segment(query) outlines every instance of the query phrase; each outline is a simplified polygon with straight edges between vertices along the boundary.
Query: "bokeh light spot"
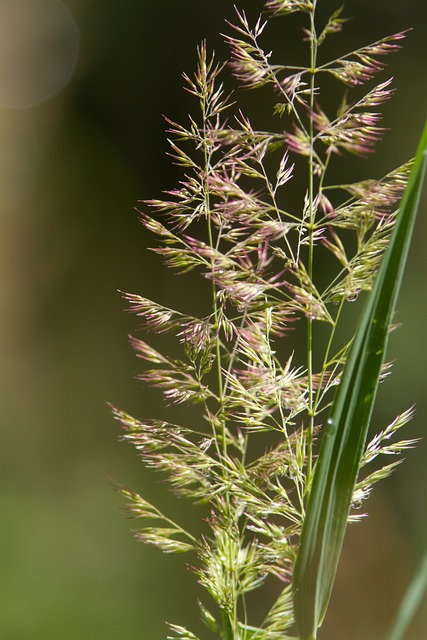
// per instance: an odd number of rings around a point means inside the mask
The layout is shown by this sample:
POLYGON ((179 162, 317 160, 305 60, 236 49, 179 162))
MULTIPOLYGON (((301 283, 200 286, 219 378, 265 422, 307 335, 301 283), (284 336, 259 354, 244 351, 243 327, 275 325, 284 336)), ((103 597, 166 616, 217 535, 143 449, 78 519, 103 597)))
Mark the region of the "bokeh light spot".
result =
POLYGON ((68 10, 60 0, 1 0, 0 7, 0 106, 12 108, 24 108, 33 106, 51 97, 67 84, 75 66, 79 45, 79 31, 74 19, 68 10))

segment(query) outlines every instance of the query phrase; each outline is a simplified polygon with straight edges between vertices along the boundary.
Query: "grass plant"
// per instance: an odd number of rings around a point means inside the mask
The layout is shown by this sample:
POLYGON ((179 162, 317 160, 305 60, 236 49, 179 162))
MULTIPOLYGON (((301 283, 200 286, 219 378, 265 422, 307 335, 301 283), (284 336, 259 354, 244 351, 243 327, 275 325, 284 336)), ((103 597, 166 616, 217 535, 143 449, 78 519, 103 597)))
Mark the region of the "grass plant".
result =
MULTIPOLYGON (((163 198, 146 202, 140 214, 142 223, 156 238, 155 252, 179 275, 194 271, 204 280, 210 311, 202 318, 191 310, 174 310, 137 294, 124 294, 131 310, 138 315, 145 333, 174 335, 180 355, 166 355, 140 336, 131 338, 136 354, 149 365, 139 378, 162 392, 168 405, 194 404, 199 416, 189 425, 158 419, 135 419, 122 410, 112 408, 123 429, 123 439, 134 444, 146 467, 161 473, 177 496, 191 500, 200 510, 202 535, 187 529, 130 488, 117 486, 127 501, 127 513, 142 522, 135 537, 168 553, 190 553, 194 574, 207 594, 198 602, 208 636, 230 640, 314 640, 327 610, 347 522, 361 518, 359 508, 377 481, 388 476, 400 462, 400 454, 414 445, 414 439, 398 437, 401 429, 411 419, 412 409, 404 411, 378 434, 367 436, 378 383, 388 372, 385 351, 425 172, 427 129, 423 133, 415 159, 389 171, 383 178, 336 184, 331 176, 337 160, 370 154, 383 132, 379 109, 393 94, 391 78, 372 79, 385 70, 384 57, 400 48, 405 32, 384 37, 332 60, 323 55, 323 42, 342 31, 346 21, 340 8, 321 26, 316 15, 316 0, 266 0, 262 16, 252 24, 239 8, 225 38, 231 50, 230 66, 238 90, 228 95, 223 80, 229 70, 201 43, 195 76, 183 76, 196 108, 185 125, 167 119, 172 159, 182 170, 182 181, 163 198), (267 44, 270 22, 301 12, 308 63, 290 66, 276 61, 267 44), (242 110, 238 99, 241 88, 264 91, 276 117, 273 131, 252 126, 253 117, 242 110), (356 332, 343 340, 340 329, 346 307, 362 295, 368 296, 356 332), (252 620, 246 594, 267 586, 274 596, 261 622, 252 620), (367 465, 380 458, 388 460, 367 472, 367 465), (326 284, 321 263, 329 264, 326 284)), ((180 624, 170 624, 170 639, 203 640, 180 624)))

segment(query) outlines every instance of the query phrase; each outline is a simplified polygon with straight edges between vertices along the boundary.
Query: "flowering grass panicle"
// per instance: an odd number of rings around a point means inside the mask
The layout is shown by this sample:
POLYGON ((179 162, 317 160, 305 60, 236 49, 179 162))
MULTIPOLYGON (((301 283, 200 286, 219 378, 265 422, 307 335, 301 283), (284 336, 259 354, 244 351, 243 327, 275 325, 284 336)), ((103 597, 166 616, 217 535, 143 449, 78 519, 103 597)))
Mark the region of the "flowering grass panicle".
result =
MULTIPOLYGON (((201 43, 195 76, 184 75, 187 91, 194 97, 195 109, 185 125, 167 119, 172 159, 183 169, 181 182, 161 199, 146 201, 140 221, 157 238, 153 249, 168 267, 180 274, 195 271, 204 280, 211 311, 203 317, 169 308, 136 294, 123 294, 147 334, 171 334, 181 346, 182 357, 165 355, 140 337, 130 339, 137 355, 149 365, 139 379, 161 391, 168 405, 190 403, 199 408, 198 428, 156 419, 137 420, 115 407, 113 412, 123 427, 123 439, 133 444, 147 467, 161 473, 175 493, 200 505, 204 531, 200 538, 130 489, 117 486, 127 501, 127 513, 142 523, 135 537, 168 553, 190 552, 197 579, 211 597, 201 597, 200 613, 209 630, 224 640, 270 640, 310 636, 296 623, 292 582, 320 441, 335 391, 340 382, 352 340, 342 341, 336 334, 345 306, 372 286, 395 222, 398 204, 407 183, 411 162, 394 169, 381 179, 336 184, 330 176, 336 157, 342 162, 348 154, 364 156, 372 152, 383 131, 379 109, 393 94, 390 78, 372 86, 373 77, 384 70, 384 56, 399 48, 404 32, 389 36, 332 60, 322 57, 324 40, 341 31, 345 23, 341 9, 334 12, 323 27, 316 23, 316 1, 266 0, 264 13, 252 26, 244 11, 236 10, 236 20, 225 39, 231 49, 230 69, 238 87, 270 90, 276 123, 273 131, 258 130, 239 106, 239 93, 227 94, 222 79, 228 71, 201 43), (309 65, 291 66, 274 62, 274 53, 264 46, 271 20, 301 11, 309 65), (276 595, 261 621, 253 621, 245 601, 248 592, 276 583, 276 595), (327 285, 318 275, 316 261, 328 254, 331 271, 327 285), (336 81, 336 104, 333 108, 329 80, 327 107, 321 107, 325 79, 336 81), (306 345, 295 354, 295 342, 288 337, 300 327, 306 345), (323 339, 317 342, 317 328, 321 326, 323 339), (295 197, 295 188, 303 182, 304 186, 295 197), (359 89, 353 100, 351 88, 359 89)), ((359 466, 363 467, 379 456, 398 454, 414 444, 412 440, 390 440, 411 419, 411 411, 405 411, 368 443, 359 466)), ((369 494, 373 484, 393 471, 398 460, 361 476, 353 488, 351 504, 358 507, 369 494)), ((192 632, 179 625, 170 625, 170 638, 199 640, 192 632)))

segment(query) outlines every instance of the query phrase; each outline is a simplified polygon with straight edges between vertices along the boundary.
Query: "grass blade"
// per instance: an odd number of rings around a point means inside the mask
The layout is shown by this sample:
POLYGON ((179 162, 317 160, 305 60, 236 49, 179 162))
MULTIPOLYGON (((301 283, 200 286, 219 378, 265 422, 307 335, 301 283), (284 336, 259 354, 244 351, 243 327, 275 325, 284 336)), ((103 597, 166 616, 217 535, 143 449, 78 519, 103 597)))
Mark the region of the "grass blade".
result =
POLYGON ((300 546, 294 570, 293 585, 294 609, 295 620, 300 640, 314 640, 327 608, 335 577, 353 494, 376 394, 390 326, 404 270, 427 163, 427 122, 418 148, 409 182, 402 199, 399 212, 388 249, 384 256, 373 288, 367 300, 340 383, 333 403, 317 461, 303 526, 300 546))
POLYGON ((427 551, 426 551, 401 603, 394 620, 392 624, 391 630, 387 636, 387 640, 403 640, 405 633, 415 614, 427 589, 427 551))

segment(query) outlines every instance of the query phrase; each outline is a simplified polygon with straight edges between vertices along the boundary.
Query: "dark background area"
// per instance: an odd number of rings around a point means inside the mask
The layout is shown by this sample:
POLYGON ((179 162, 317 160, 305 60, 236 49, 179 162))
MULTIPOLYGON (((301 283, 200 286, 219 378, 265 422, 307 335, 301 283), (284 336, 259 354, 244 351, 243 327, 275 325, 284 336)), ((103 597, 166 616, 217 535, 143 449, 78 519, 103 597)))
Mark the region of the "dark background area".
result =
MULTIPOLYGON (((193 287, 180 290, 177 275, 166 273, 154 255, 145 249, 151 242, 133 209, 139 199, 151 198, 174 186, 180 174, 166 156, 167 146, 162 113, 182 122, 191 106, 190 96, 181 90, 181 72, 193 73, 196 46, 204 37, 224 60, 229 54, 218 34, 228 29, 223 20, 233 18, 233 1, 66 0, 79 32, 80 49, 76 67, 64 89, 33 106, 7 104, 18 82, 25 97, 26 86, 45 72, 33 64, 35 52, 24 46, 25 56, 8 57, 6 45, 1 51, 10 74, 0 78, 0 138, 0 400, 1 404, 0 495, 0 637, 10 640, 160 640, 166 637, 165 620, 198 629, 194 582, 185 557, 168 557, 136 543, 129 534, 130 525, 120 513, 120 498, 111 490, 110 476, 134 488, 180 517, 197 518, 197 513, 167 496, 157 479, 147 474, 130 448, 118 442, 118 430, 107 408, 107 400, 138 416, 155 416, 161 409, 160 399, 133 380, 139 366, 129 348, 127 335, 138 327, 137 318, 126 314, 118 289, 137 293, 189 310, 199 291, 193 287)), ((392 477, 378 488, 368 504, 370 518, 350 528, 330 610, 319 638, 327 640, 381 639, 427 540, 427 445, 424 439, 392 477)), ((331 44, 338 52, 364 45, 387 34, 414 26, 402 51, 389 57, 383 80, 393 74, 398 92, 384 110, 387 132, 375 156, 362 163, 348 161, 347 182, 362 177, 380 177, 412 155, 425 118, 427 101, 427 10, 424 1, 349 0, 344 14, 353 18, 331 44)), ((427 198, 418 221, 398 311, 403 327, 392 336, 389 355, 396 362, 393 375, 382 385, 374 423, 378 430, 415 402, 417 414, 405 436, 424 438, 427 415, 426 344, 427 296, 426 280, 427 198)), ((281 59, 297 55, 301 34, 298 20, 278 21, 270 45, 281 59)), ((26 25, 44 25, 56 0, 33 2, 34 15, 25 13, 26 25)), ((427 608, 425 601, 407 638, 417 640, 426 638, 427 608)), ((9 20, 3 4, 2 34, 7 32, 12 43, 23 37, 23 25, 9 20)), ((43 51, 44 65, 66 48, 70 30, 43 51)), ((254 93, 243 97, 257 118, 270 112, 254 93)), ((238 4, 255 18, 261 8, 261 1, 243 0, 238 4)), ((322 17, 341 4, 318 0, 322 17)))

